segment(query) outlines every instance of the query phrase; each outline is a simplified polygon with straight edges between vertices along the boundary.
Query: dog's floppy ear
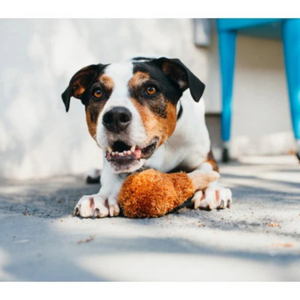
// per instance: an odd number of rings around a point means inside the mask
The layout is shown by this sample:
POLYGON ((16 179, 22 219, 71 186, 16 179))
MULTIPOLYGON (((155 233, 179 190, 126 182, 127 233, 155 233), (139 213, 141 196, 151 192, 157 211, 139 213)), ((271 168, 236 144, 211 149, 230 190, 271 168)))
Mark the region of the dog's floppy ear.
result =
POLYGON ((183 93, 189 87, 192 98, 198 103, 203 94, 205 87, 204 83, 199 80, 179 59, 170 59, 163 57, 156 60, 165 75, 169 77, 173 81, 178 84, 183 93))
POLYGON ((99 64, 97 65, 90 65, 86 67, 83 68, 73 75, 73 76, 70 81, 69 85, 66 89, 62 94, 62 99, 65 105, 66 111, 67 112, 68 112, 70 105, 70 100, 72 96, 78 99, 82 99, 82 95, 99 73, 104 67, 104 65, 99 64))

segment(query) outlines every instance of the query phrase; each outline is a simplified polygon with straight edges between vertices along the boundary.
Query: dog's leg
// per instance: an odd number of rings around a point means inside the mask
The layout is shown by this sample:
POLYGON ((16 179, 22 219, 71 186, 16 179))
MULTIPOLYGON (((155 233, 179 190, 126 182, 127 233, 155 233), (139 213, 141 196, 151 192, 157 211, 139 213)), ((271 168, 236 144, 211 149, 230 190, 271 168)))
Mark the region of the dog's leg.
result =
MULTIPOLYGON (((208 210, 230 208, 232 203, 232 193, 230 189, 222 187, 218 181, 213 181, 215 182, 210 183, 207 188, 203 191, 197 191, 194 195, 192 199, 193 204, 195 209, 199 208, 208 210)), ((206 171, 212 171, 213 167, 210 162, 206 162, 201 165, 199 169, 191 173, 199 172, 199 170, 206 171)))
POLYGON ((102 175, 101 180, 101 187, 99 193, 92 195, 87 196, 83 196, 78 202, 74 209, 73 216, 80 216, 84 218, 97 217, 104 217, 109 216, 113 217, 119 215, 120 210, 117 201, 117 197, 121 186, 125 178, 111 172, 109 168, 105 168, 102 175))

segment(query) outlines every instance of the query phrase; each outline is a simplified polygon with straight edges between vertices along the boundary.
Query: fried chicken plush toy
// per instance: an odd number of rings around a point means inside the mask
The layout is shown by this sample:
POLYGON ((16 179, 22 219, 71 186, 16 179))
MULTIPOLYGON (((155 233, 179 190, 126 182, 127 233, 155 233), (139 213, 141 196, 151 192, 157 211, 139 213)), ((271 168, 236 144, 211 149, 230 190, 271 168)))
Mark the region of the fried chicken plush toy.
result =
POLYGON ((219 173, 212 171, 198 171, 188 174, 183 172, 170 174, 162 173, 152 169, 151 169, 130 175, 124 182, 120 190, 118 197, 118 203, 122 209, 125 217, 134 218, 146 218, 163 216, 185 202, 188 198, 192 197, 195 191, 204 189, 208 186, 210 182, 217 180, 219 177, 219 173))

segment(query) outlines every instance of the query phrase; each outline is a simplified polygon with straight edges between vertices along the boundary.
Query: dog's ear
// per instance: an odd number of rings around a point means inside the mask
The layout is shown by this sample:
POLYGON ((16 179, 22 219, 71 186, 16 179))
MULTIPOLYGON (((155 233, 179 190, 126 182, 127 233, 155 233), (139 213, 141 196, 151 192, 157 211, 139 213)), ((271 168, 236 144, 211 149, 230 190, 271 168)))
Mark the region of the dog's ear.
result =
POLYGON ((99 73, 104 67, 104 65, 99 64, 97 65, 90 65, 86 67, 83 68, 73 75, 73 76, 70 81, 69 85, 66 89, 62 94, 62 99, 65 105, 66 111, 67 112, 68 112, 70 105, 70 100, 72 96, 78 99, 82 100, 82 96, 87 88, 88 88, 93 81, 99 73))
POLYGON ((164 73, 167 76, 174 82, 178 85, 182 92, 189 88, 192 98, 198 103, 203 94, 205 87, 204 83, 197 78, 179 59, 170 59, 162 57, 154 60, 157 62, 164 73))

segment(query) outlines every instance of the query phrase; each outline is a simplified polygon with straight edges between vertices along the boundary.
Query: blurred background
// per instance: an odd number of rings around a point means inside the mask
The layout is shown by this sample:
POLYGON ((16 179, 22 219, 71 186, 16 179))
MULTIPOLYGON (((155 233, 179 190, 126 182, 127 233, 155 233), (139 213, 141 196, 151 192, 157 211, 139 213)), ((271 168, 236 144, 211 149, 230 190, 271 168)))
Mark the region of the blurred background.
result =
MULTIPOLYGON (((42 178, 59 175, 85 173, 89 168, 101 167, 102 159, 99 149, 89 135, 85 119, 84 107, 79 100, 73 99, 69 113, 65 114, 65 109, 61 99, 61 94, 67 86, 72 75, 81 68, 89 64, 116 62, 137 55, 159 55, 181 59, 206 85, 204 97, 206 105, 207 121, 216 156, 220 160, 222 146, 220 129, 221 103, 221 78, 216 20, 209 19, 29 19, 1 19, 0 24, 1 45, 0 50, 0 91, 0 177, 20 179, 42 178)), ((231 136, 231 157, 238 158, 253 155, 269 155, 292 154, 295 149, 289 106, 282 41, 276 37, 262 38, 245 33, 237 36, 236 44, 235 73, 233 89, 233 106, 231 136)))

